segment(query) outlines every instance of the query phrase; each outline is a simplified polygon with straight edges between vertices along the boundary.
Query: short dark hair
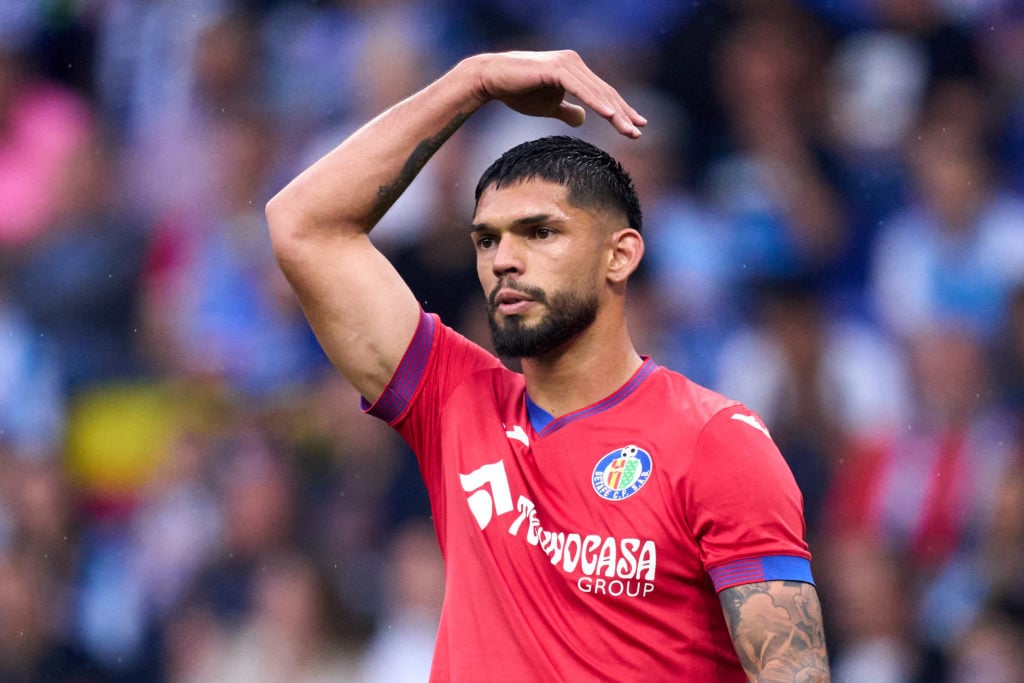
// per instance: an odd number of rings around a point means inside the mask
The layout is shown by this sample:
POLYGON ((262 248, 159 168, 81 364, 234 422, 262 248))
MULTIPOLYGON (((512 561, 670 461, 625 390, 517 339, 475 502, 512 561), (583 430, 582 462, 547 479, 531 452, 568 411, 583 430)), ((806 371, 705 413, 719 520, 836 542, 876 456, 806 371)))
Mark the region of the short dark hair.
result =
POLYGON ((567 188, 569 201, 578 206, 611 209, 624 215, 630 228, 642 231, 642 211, 632 179, 619 162, 606 152, 587 142, 571 136, 557 135, 526 142, 509 149, 484 172, 476 187, 475 198, 478 203, 485 189, 492 185, 497 188, 524 180, 540 179, 557 183, 567 188))

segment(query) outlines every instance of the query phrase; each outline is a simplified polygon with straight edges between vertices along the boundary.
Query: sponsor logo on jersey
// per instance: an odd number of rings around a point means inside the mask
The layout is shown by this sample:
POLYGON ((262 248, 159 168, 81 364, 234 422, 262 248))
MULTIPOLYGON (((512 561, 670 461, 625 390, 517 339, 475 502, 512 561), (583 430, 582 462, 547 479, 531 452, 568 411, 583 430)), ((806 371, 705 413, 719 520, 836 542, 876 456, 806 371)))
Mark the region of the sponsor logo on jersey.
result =
MULTIPOLYGON (((543 527, 533 501, 520 494, 514 504, 504 461, 500 460, 482 466, 469 473, 460 473, 460 483, 466 492, 469 509, 481 530, 488 528, 493 521, 513 512, 519 512, 507 529, 511 536, 521 538, 530 546, 536 547, 547 556, 551 564, 575 579, 577 589, 584 593, 614 597, 645 598, 655 590, 657 550, 654 540, 636 537, 621 538, 574 531, 554 531, 543 527)), ((641 472, 629 464, 614 475, 620 491, 639 488, 650 474, 650 455, 633 445, 613 452, 601 460, 624 457, 646 463, 641 472)))
POLYGON ((519 537, 521 529, 525 529, 525 542, 537 547, 547 555, 551 563, 569 575, 577 574, 576 585, 581 592, 616 597, 646 597, 654 591, 657 559, 657 549, 653 540, 638 538, 619 538, 573 532, 555 532, 543 528, 537 514, 535 504, 524 496, 520 496, 516 505, 519 515, 508 530, 511 535, 519 537))
POLYGON ((607 454, 599 460, 592 474, 592 482, 595 492, 602 498, 612 501, 623 500, 637 493, 649 479, 652 468, 652 460, 650 454, 635 445, 628 445, 607 454))

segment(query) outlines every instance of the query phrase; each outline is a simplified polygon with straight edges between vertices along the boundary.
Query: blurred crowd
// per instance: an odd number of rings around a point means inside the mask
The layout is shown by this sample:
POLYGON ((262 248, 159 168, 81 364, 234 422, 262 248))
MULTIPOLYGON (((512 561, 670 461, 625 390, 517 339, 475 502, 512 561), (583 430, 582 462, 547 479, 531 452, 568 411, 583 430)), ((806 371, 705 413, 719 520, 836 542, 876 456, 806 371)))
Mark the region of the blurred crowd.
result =
MULTIPOLYGON (((645 211, 647 261, 631 287, 633 335, 643 353, 760 411, 801 485, 836 681, 858 683, 1024 682, 1024 31, 1024 7, 1017 0, 643 0, 0 0, 0 682, 425 682, 443 591, 443 572, 415 460, 386 426, 360 413, 356 392, 328 366, 272 257, 262 208, 276 190, 364 121, 476 51, 574 48, 651 122, 638 142, 616 138, 602 121, 588 121, 578 133, 619 157, 636 180, 645 211)), ((566 128, 489 105, 444 147, 374 232, 426 308, 481 344, 489 345, 467 227, 476 177, 493 158, 515 143, 566 128)))

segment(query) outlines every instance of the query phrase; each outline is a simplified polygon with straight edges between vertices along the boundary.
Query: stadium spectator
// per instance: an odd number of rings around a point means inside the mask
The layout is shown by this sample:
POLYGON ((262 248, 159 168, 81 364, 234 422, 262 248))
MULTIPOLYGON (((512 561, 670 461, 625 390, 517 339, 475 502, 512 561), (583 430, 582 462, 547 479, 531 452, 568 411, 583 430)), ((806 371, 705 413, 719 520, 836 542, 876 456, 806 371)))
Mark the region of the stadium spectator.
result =
POLYGON ((427 683, 444 593, 444 566, 433 531, 423 520, 416 520, 408 523, 397 531, 389 549, 387 580, 383 611, 375 634, 367 650, 362 683, 388 683, 397 679, 407 683, 427 683))
POLYGON ((1000 2, 993 5, 977 25, 988 27, 989 32, 978 44, 982 64, 989 84, 987 88, 995 108, 998 144, 997 153, 1000 164, 998 172, 1016 192, 1024 194, 1024 8, 1014 2, 1000 2))
POLYGON ((282 681, 298 683, 360 683, 362 650, 367 634, 358 628, 358 622, 345 612, 330 581, 330 575, 302 552, 282 550, 262 558, 258 572, 252 576, 252 606, 235 629, 222 635, 221 645, 197 671, 182 679, 182 683, 274 683, 282 681))
POLYGON ((125 208, 115 187, 117 182, 113 151, 95 130, 82 139, 74 155, 64 159, 61 178, 49 180, 55 214, 42 233, 23 245, 10 277, 11 293, 57 354, 64 391, 71 396, 97 385, 139 376, 144 372, 137 354, 138 309, 137 298, 148 236, 142 223, 125 208))
POLYGON ((911 683, 927 679, 921 675, 927 670, 927 663, 918 644, 911 614, 914 601, 912 595, 913 577, 906 572, 904 559, 900 552, 884 546, 871 537, 845 534, 826 545, 822 554, 823 600, 831 639, 830 648, 834 654, 833 679, 846 683, 911 683))
POLYGON ((1002 527, 1005 513, 996 503, 1001 483, 1012 471, 1020 449, 1016 418, 995 401, 984 349, 973 336, 960 328, 921 333, 911 341, 912 408, 906 423, 887 432, 858 434, 843 454, 828 496, 829 509, 826 533, 837 540, 849 535, 866 537, 886 551, 903 558, 911 592, 910 609, 918 643, 940 661, 978 607, 977 602, 983 581, 960 581, 965 567, 974 572, 985 537, 1002 527))
POLYGON ((256 20, 242 9, 221 0, 156 1, 144 3, 116 0, 102 15, 98 51, 101 108, 116 125, 122 145, 123 181, 130 189, 125 199, 146 218, 158 217, 169 210, 183 205, 198 206, 217 201, 218 159, 211 151, 217 123, 224 115, 232 116, 261 102, 265 86, 256 20))
POLYGON ((731 223, 730 260, 749 283, 764 277, 787 275, 817 277, 827 283, 835 276, 849 241, 847 218, 840 197, 823 162, 821 109, 824 95, 823 64, 827 62, 829 46, 821 22, 794 3, 767 3, 758 11, 747 13, 725 32, 716 54, 714 77, 727 125, 727 139, 711 160, 707 172, 707 194, 731 223))
POLYGON ((907 339, 938 325, 961 325, 981 336, 983 343, 991 344, 1001 328, 1000 321, 1013 288, 1024 281, 1024 198, 1009 192, 996 172, 987 149, 989 117, 979 83, 959 80, 938 84, 925 107, 909 148, 914 193, 908 203, 888 219, 873 249, 873 265, 870 285, 874 307, 889 332, 907 339))
POLYGON ((16 301, 6 292, 7 266, 0 266, 0 337, 3 341, 3 352, 0 356, 0 459, 56 458, 60 452, 64 428, 66 397, 57 352, 27 317, 16 301))
POLYGON ((28 48, 29 36, 8 34, 5 27, 0 33, 0 207, 0 247, 6 250, 21 246, 39 236, 57 221, 66 170, 87 140, 95 123, 89 102, 63 86, 34 74, 28 48))
POLYGON ((268 194, 269 175, 274 160, 275 141, 267 121, 261 115, 245 110, 224 114, 208 133, 209 164, 216 169, 210 181, 218 200, 196 204, 193 197, 186 197, 159 218, 151 242, 144 277, 143 334, 152 361, 172 376, 202 378, 215 381, 254 400, 267 400, 309 380, 322 362, 295 301, 275 265, 259 207, 268 194))
POLYGON ((916 571, 931 575, 965 543, 975 539, 990 519, 993 493, 1015 457, 1016 426, 1010 415, 993 400, 992 381, 984 351, 973 336, 960 330, 946 329, 921 334, 913 340, 911 350, 911 409, 906 422, 879 433, 866 433, 847 456, 844 476, 834 497, 837 532, 855 529, 869 531, 878 538, 909 553, 916 571))
POLYGON ((114 679, 69 638, 65 632, 65 605, 61 605, 61 595, 67 586, 52 577, 52 570, 45 559, 31 552, 21 550, 0 554, 0 609, 5 617, 0 623, 0 678, 6 681, 54 681, 60 683, 75 681, 83 683, 111 683, 114 679))

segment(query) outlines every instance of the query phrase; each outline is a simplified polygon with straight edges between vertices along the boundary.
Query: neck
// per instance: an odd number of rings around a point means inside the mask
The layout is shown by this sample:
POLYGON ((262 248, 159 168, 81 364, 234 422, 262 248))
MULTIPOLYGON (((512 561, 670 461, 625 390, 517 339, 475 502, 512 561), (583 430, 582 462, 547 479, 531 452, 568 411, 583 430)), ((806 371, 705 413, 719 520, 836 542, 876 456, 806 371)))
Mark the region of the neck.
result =
POLYGON ((590 405, 608 396, 625 384, 643 363, 632 343, 625 325, 619 325, 612 329, 606 329, 598 318, 593 325, 565 345, 542 357, 522 359, 522 368, 528 393, 533 402, 556 417, 590 405))

